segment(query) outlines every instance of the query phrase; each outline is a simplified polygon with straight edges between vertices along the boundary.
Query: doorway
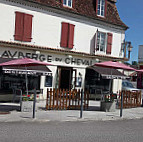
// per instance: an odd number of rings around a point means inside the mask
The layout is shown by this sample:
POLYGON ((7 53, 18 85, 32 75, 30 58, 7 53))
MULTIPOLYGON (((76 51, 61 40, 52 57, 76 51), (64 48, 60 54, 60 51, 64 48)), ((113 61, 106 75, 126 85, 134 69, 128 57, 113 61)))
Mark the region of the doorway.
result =
POLYGON ((66 89, 70 90, 71 89, 72 81, 72 68, 68 67, 60 67, 58 68, 59 70, 59 89, 66 89))

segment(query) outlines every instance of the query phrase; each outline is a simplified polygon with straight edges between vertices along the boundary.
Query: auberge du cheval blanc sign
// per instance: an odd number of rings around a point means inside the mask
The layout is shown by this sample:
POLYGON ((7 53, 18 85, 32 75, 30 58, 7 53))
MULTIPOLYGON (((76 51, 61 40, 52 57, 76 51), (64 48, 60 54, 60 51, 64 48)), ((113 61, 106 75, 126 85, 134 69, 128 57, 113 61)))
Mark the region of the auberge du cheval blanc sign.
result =
POLYGON ((29 58, 42 61, 53 62, 63 62, 68 65, 80 65, 78 66, 82 65, 89 66, 93 65, 93 64, 92 60, 81 58, 75 58, 71 57, 73 58, 65 57, 57 57, 50 54, 51 55, 40 54, 32 53, 28 52, 24 53, 20 51, 16 51, 12 52, 9 50, 5 50, 1 55, 2 58, 29 58))

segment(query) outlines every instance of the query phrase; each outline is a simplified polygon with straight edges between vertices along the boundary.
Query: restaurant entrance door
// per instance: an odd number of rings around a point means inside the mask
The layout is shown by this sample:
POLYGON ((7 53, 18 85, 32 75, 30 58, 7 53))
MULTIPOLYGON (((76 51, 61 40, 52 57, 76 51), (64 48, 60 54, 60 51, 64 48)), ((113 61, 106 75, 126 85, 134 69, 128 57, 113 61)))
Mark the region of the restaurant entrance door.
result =
POLYGON ((69 67, 58 67, 59 73, 59 89, 66 89, 70 90, 72 87, 72 79, 73 69, 69 67))

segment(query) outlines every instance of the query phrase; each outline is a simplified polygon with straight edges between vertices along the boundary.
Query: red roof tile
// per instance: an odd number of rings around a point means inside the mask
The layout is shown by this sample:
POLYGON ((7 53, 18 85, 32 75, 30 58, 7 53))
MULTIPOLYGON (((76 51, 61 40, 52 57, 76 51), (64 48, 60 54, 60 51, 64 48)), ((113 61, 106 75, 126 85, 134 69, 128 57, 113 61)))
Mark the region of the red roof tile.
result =
POLYGON ((119 16, 116 5, 115 6, 116 0, 107 0, 107 14, 105 18, 104 18, 97 16, 95 8, 96 6, 96 0, 75 0, 75 7, 73 8, 68 8, 63 6, 61 1, 63 0, 25 0, 28 1, 34 2, 47 6, 49 6, 57 8, 74 13, 89 17, 93 19, 97 19, 109 23, 120 26, 126 29, 128 28, 122 21, 119 16))

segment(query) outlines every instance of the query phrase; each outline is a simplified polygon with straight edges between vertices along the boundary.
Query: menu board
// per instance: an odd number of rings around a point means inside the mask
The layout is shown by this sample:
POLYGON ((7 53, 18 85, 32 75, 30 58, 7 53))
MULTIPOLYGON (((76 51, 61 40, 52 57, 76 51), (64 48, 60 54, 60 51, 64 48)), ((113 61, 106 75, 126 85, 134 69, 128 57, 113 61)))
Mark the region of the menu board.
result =
POLYGON ((45 81, 45 87, 52 87, 52 81, 53 77, 51 76, 46 76, 45 81))

